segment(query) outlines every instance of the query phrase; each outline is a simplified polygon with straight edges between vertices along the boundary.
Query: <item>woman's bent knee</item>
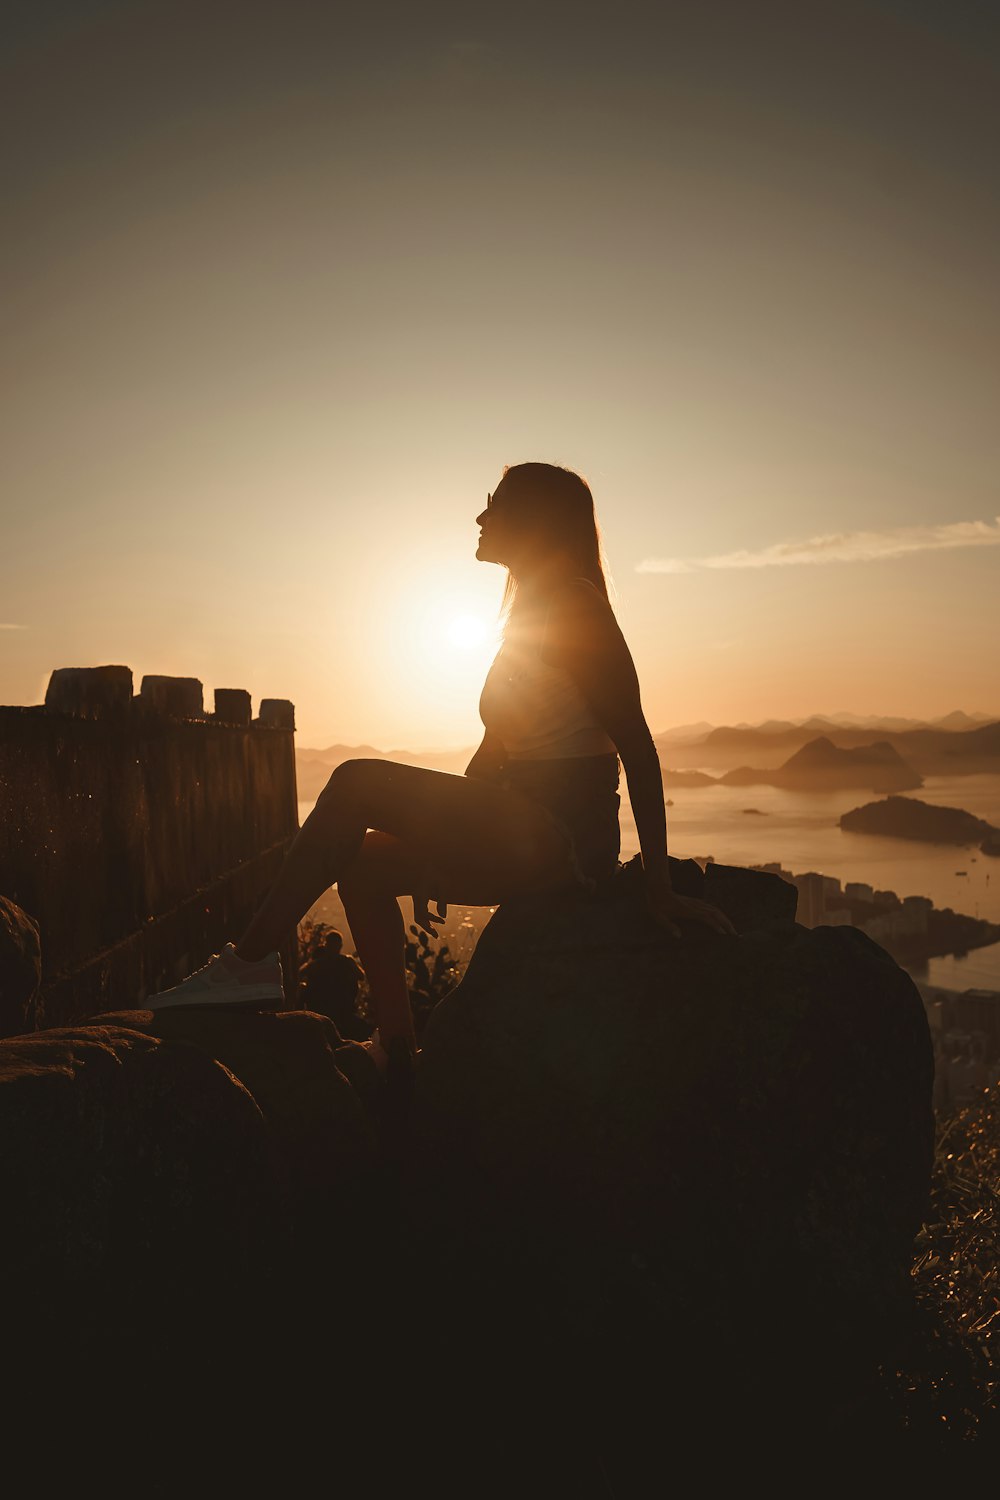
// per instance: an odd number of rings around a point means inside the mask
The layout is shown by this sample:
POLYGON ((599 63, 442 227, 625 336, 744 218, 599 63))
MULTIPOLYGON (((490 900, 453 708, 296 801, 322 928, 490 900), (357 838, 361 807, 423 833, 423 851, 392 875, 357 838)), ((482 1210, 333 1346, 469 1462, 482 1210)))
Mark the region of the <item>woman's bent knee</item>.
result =
POLYGON ((378 770, 385 763, 377 760, 356 758, 344 761, 335 768, 317 800, 317 806, 333 802, 356 803, 375 784, 378 770))

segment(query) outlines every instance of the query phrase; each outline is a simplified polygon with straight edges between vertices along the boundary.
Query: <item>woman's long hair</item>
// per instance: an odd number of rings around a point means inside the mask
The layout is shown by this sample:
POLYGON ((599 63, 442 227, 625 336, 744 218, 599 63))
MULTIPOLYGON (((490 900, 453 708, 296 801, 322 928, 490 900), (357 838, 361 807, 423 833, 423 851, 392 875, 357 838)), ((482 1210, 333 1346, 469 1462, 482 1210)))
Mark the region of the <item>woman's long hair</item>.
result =
MULTIPOLYGON (((516 518, 516 523, 532 540, 540 555, 561 551, 571 559, 576 577, 587 578, 607 600, 609 596, 607 574, 592 493, 584 479, 574 471, 543 463, 524 463, 505 467, 503 472, 504 504, 516 518)), ((510 620, 518 592, 517 579, 508 571, 501 607, 501 618, 506 625, 510 620)))

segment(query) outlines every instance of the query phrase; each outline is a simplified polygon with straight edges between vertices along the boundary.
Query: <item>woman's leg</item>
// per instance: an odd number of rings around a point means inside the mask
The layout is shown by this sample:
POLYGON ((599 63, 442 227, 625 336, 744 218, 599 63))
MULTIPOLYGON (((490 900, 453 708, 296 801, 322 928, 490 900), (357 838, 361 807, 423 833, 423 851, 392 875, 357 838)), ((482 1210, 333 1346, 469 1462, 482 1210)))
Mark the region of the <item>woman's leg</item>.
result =
POLYGON ((570 853, 564 836, 541 807, 519 794, 477 780, 375 760, 355 760, 339 766, 295 840, 276 883, 236 947, 239 956, 253 962, 278 947, 326 888, 340 881, 362 931, 347 912, 357 946, 386 1016, 384 1033, 381 1009, 376 1013, 384 1042, 401 1033, 413 1038, 403 969, 402 920, 394 897, 431 881, 433 897, 469 905, 494 905, 512 893, 553 888, 571 878, 570 853), (383 844, 378 858, 364 834, 371 828, 392 836, 393 848, 383 844), (352 899, 352 869, 365 847, 369 851, 354 874, 352 899))
POLYGON ((369 832, 359 853, 338 882, 338 890, 367 982, 380 1043, 385 1050, 396 1037, 403 1037, 412 1051, 416 1045, 406 976, 404 920, 397 897, 416 884, 418 871, 399 840, 378 832, 369 832))
POLYGON ((314 808, 294 839, 276 880, 236 946, 238 956, 253 963, 279 948, 289 933, 294 930, 310 908, 356 857, 364 841, 367 825, 348 799, 335 795, 335 771, 314 808))

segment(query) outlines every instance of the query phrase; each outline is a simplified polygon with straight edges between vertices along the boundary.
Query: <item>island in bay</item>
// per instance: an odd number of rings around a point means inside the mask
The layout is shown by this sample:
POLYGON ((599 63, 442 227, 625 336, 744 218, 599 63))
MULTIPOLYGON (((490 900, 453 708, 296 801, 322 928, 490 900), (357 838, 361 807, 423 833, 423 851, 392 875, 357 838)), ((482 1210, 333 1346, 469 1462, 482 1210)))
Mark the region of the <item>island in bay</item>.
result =
POLYGON ((962 847, 978 847, 982 853, 1000 858, 1000 829, 963 809, 929 804, 914 798, 891 795, 879 801, 868 803, 844 813, 839 820, 839 825, 844 831, 887 836, 962 847))

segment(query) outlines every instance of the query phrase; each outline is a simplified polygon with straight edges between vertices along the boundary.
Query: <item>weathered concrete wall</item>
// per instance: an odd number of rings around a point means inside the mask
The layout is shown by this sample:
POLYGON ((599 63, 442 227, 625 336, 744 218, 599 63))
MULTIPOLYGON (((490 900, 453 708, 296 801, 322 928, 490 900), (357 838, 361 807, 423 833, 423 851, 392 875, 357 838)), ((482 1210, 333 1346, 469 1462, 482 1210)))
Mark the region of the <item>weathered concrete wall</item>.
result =
MULTIPOLYGON (((236 690, 220 690, 218 715, 189 717, 201 704, 201 685, 185 679, 144 679, 141 695, 133 698, 128 668, 54 674, 44 708, 0 708, 0 891, 40 922, 43 970, 35 1023, 62 1025, 109 1006, 133 1005, 201 964, 228 939, 236 938, 274 877, 297 826, 293 708, 282 700, 265 700, 263 718, 250 722, 249 696, 236 690)), ((283 954, 293 987, 298 967, 293 933, 283 954)))

